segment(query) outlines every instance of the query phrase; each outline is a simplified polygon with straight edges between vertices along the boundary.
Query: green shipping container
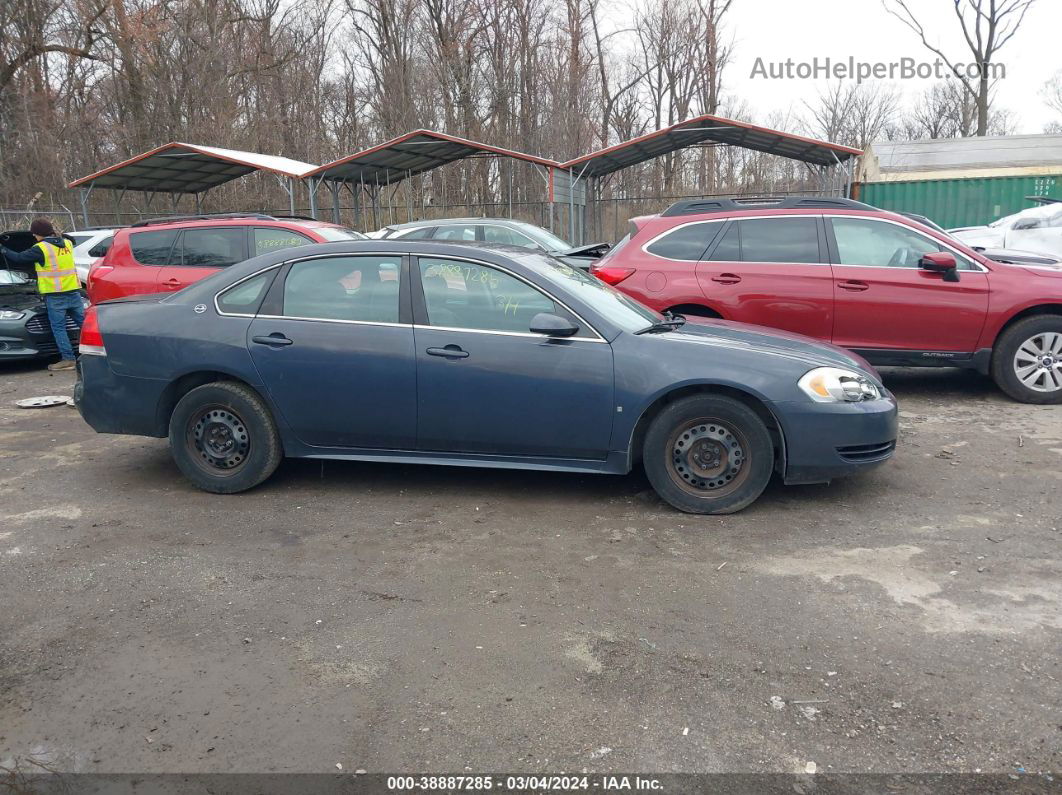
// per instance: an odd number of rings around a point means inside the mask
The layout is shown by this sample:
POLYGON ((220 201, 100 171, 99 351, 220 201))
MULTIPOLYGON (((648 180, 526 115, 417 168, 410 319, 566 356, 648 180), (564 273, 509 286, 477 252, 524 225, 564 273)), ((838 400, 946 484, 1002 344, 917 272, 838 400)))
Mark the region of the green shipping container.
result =
POLYGON ((918 213, 927 217, 946 229, 951 228, 987 224, 1003 216, 1034 206, 1027 196, 1045 196, 1062 199, 1062 173, 1056 176, 1021 176, 864 183, 858 186, 858 200, 889 211, 918 213))

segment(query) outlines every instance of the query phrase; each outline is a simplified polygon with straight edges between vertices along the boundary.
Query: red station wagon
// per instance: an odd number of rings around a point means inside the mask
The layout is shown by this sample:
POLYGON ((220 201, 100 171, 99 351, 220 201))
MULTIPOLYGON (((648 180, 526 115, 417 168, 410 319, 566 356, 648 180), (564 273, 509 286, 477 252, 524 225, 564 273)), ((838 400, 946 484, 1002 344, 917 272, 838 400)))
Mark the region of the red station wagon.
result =
POLYGON ((907 217, 846 199, 791 198, 777 201, 691 200, 677 203, 659 215, 632 219, 630 233, 590 269, 597 277, 659 311, 763 325, 796 332, 852 349, 876 365, 971 367, 992 376, 1003 391, 1017 400, 1033 403, 1062 403, 1062 267, 1055 265, 1016 265, 999 263, 907 217))
POLYGON ((301 245, 365 238, 359 233, 340 226, 308 219, 287 218, 258 214, 228 214, 224 215, 165 218, 141 222, 115 232, 112 245, 103 257, 92 265, 86 285, 89 300, 94 304, 105 300, 137 294, 177 291, 225 267, 258 255, 301 245))

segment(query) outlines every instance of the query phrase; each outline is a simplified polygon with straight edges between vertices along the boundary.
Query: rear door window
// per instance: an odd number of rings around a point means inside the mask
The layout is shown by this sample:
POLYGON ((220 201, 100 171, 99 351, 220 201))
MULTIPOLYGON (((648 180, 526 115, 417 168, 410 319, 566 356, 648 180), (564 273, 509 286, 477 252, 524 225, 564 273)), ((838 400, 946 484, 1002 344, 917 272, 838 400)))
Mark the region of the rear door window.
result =
POLYGON ((267 253, 313 243, 311 239, 306 236, 288 229, 280 228, 256 227, 252 231, 253 245, 252 257, 267 253))
POLYGON ((771 218, 739 220, 740 234, 741 262, 780 263, 823 263, 826 258, 819 255, 818 221, 812 217, 796 218, 775 217, 771 218))
POLYGON ((501 243, 526 248, 537 248, 536 244, 528 237, 507 227, 492 225, 483 225, 483 238, 486 242, 501 243))
POLYGON ((729 227, 708 258, 709 261, 720 262, 739 262, 741 259, 740 240, 740 235, 738 223, 734 222, 729 227))
POLYGON ((139 264, 158 266, 171 264, 171 253, 178 235, 178 230, 157 230, 153 231, 136 232, 130 234, 130 246, 133 257, 139 264))
POLYGON ((667 259, 687 261, 699 261, 720 229, 720 222, 689 223, 676 228, 650 243, 645 249, 650 253, 667 259))
POLYGON ((283 285, 283 315, 294 318, 384 323, 399 323, 400 256, 360 256, 329 257, 300 261, 292 265, 283 285))
POLYGON ((185 229, 180 242, 181 257, 173 256, 174 264, 179 264, 185 267, 201 267, 220 268, 227 267, 245 259, 246 236, 244 227, 205 227, 185 229))

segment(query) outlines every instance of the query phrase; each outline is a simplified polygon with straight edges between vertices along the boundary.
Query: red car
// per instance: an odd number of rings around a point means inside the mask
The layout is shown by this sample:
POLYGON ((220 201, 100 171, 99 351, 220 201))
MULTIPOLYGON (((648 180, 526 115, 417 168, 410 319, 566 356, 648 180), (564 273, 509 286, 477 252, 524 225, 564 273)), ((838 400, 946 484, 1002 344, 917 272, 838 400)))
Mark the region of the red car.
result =
POLYGON ((137 294, 177 291, 223 268, 257 255, 302 245, 365 238, 360 233, 332 224, 306 219, 275 217, 262 214, 226 214, 222 215, 165 218, 141 222, 116 231, 110 248, 90 269, 86 285, 89 300, 94 304, 105 300, 137 294))
POLYGON ((994 262, 953 239, 904 216, 845 199, 791 198, 777 201, 692 200, 677 203, 659 215, 632 219, 630 233, 590 270, 596 276, 656 310, 770 326, 796 332, 852 349, 876 365, 966 367, 991 375, 1003 391, 1017 400, 1032 403, 1062 403, 1062 266, 1011 265, 994 262))

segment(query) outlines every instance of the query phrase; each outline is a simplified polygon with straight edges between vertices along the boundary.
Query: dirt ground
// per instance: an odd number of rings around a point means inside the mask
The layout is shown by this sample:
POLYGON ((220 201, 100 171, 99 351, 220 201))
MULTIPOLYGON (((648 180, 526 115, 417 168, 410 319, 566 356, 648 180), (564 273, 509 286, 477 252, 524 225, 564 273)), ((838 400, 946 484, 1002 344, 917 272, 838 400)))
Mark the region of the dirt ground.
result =
POLYGON ((39 761, 59 770, 96 772, 347 771, 805 771, 812 761, 820 772, 1041 772, 1062 770, 1062 408, 1013 404, 976 373, 888 370, 885 378, 901 402, 902 433, 896 458, 873 473, 823 486, 770 488, 754 507, 732 517, 694 517, 675 512, 655 497, 642 474, 613 477, 288 460, 266 485, 238 497, 202 494, 179 477, 163 440, 95 435, 72 408, 18 410, 16 398, 72 391, 73 375, 7 364, 0 371, 0 765, 39 761))

